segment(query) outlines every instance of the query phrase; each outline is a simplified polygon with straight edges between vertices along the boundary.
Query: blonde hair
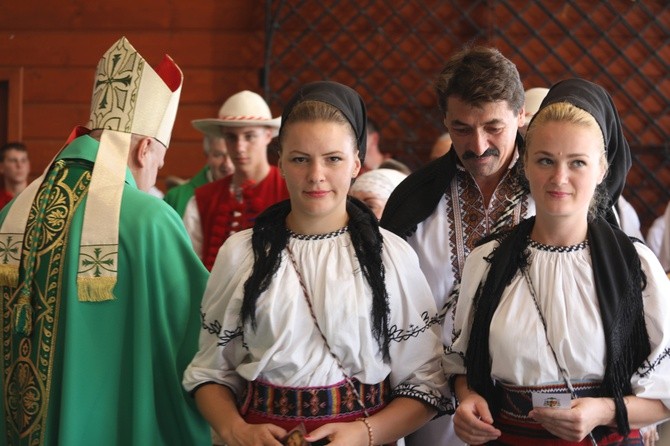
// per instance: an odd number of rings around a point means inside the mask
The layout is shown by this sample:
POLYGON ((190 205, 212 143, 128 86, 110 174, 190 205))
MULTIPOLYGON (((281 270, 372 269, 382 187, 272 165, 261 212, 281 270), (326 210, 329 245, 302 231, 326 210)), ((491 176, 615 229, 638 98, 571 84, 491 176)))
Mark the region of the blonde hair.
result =
MULTIPOLYGON (((608 167, 604 137, 601 129, 595 118, 588 112, 568 102, 557 102, 549 105, 543 108, 535 115, 530 124, 525 135, 525 146, 529 147, 535 136, 536 129, 542 125, 551 122, 562 122, 590 129, 599 134, 599 144, 602 149, 600 160, 606 169, 608 167)), ((528 149, 524 154, 524 161, 527 161, 528 155, 528 149)))

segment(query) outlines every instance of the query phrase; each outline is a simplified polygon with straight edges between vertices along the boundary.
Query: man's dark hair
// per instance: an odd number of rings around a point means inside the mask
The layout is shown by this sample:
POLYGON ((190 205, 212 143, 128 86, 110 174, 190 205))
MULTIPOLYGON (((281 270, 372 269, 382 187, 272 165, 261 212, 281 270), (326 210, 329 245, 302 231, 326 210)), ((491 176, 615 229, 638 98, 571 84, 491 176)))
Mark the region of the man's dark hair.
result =
POLYGON ((0 162, 4 162, 4 157, 7 151, 12 150, 27 152, 27 147, 24 143, 16 141, 8 142, 0 147, 0 162))
POLYGON ((516 66, 497 49, 480 46, 475 46, 461 51, 450 59, 437 78, 435 87, 439 106, 444 115, 447 111, 447 101, 450 96, 455 96, 467 103, 477 107, 489 102, 506 101, 513 112, 518 115, 524 104, 524 89, 516 66))

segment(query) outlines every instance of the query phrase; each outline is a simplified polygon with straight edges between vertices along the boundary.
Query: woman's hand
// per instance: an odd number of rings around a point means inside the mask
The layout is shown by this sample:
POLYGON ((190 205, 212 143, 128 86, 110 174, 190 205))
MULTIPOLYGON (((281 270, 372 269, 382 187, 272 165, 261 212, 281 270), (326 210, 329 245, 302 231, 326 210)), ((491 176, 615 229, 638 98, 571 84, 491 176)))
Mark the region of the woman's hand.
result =
POLYGON ((333 423, 322 426, 309 433, 304 437, 307 441, 312 442, 326 438, 330 441, 328 445, 337 446, 368 446, 370 442, 367 425, 361 421, 355 421, 344 423, 333 423))
POLYGON ((287 435, 287 430, 272 424, 249 424, 245 422, 235 423, 226 435, 221 435, 227 446, 282 446, 280 439, 287 435))
POLYGON ((501 431, 497 429, 493 426, 493 419, 486 401, 482 396, 474 392, 470 391, 466 397, 460 402, 453 417, 455 431, 459 438, 469 444, 474 445, 479 445, 496 439, 501 435, 501 431))
POLYGON ((657 441, 660 439, 658 432, 657 425, 651 425, 640 429, 640 432, 643 438, 644 446, 655 446, 657 441))
POLYGON ((286 430, 273 424, 263 424, 255 425, 246 423, 238 411, 235 396, 229 388, 221 384, 207 383, 197 389, 195 393, 195 401, 200 412, 215 431, 228 446, 281 446, 280 439, 287 435, 286 430))
POLYGON ((528 415, 539 422, 546 430, 560 438, 569 441, 578 442, 583 440, 596 426, 608 424, 612 416, 614 409, 612 399, 607 400, 602 398, 578 398, 571 401, 571 409, 534 408, 528 415))

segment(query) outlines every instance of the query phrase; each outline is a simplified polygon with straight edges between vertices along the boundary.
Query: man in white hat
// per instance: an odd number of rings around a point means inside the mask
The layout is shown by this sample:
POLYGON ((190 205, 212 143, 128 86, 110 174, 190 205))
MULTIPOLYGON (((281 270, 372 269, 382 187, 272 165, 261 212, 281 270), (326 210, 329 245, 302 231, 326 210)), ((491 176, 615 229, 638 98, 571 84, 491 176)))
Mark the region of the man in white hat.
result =
POLYGON ((281 118, 273 118, 268 105, 261 96, 253 92, 246 90, 235 94, 226 100, 220 110, 218 119, 205 119, 193 121, 193 125, 205 134, 221 137, 225 140, 228 153, 235 168, 233 175, 197 188, 194 196, 187 205, 183 220, 196 252, 201 258, 207 269, 211 270, 220 246, 233 233, 252 227, 256 216, 268 206, 288 198, 288 191, 277 167, 270 164, 267 155, 267 149, 273 137, 277 134, 281 118))
POLYGON ((167 55, 155 71, 123 37, 104 54, 97 67, 88 128, 77 127, 45 172, 0 213, 0 285, 2 292, 0 303, 2 359, 0 445, 21 445, 205 445, 210 441, 209 430, 181 385, 182 372, 197 350, 200 302, 208 275, 194 251, 177 213, 163 201, 146 193, 153 185, 169 144, 183 79, 182 71, 167 55))
POLYGON ((205 133, 203 136, 203 147, 206 160, 205 166, 194 176, 183 184, 170 188, 165 195, 164 200, 174 208, 182 218, 188 202, 193 196, 196 189, 201 186, 228 176, 234 172, 234 166, 228 153, 225 141, 222 137, 213 136, 205 133))

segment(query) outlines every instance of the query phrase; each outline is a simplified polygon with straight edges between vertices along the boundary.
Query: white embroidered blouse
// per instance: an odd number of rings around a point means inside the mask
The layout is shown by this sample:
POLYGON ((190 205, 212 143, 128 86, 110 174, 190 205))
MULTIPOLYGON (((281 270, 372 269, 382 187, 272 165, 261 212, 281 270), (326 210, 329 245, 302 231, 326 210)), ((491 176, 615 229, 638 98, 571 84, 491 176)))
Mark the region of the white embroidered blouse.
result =
MULTIPOLYGON (((442 366, 443 353, 436 307, 426 280, 419 268, 417 256, 405 241, 381 228, 384 241, 382 256, 389 299, 390 362, 384 362, 379 346, 371 331, 371 291, 360 269, 349 234, 345 228, 337 232, 318 236, 291 235, 288 243, 295 257, 311 299, 318 323, 338 359, 350 376, 368 384, 377 384, 389 377, 394 395, 417 398, 442 410, 448 387, 442 366)), ((221 248, 211 274, 202 304, 202 328, 198 353, 185 372, 183 383, 188 392, 209 381, 226 385, 240 398, 247 380, 259 379, 278 386, 301 387, 332 385, 343 381, 343 374, 322 339, 311 315, 296 272, 285 250, 282 254, 281 263, 268 289, 257 300, 255 331, 248 323, 242 326, 239 317, 244 285, 252 269, 251 229, 230 236, 221 248)))

